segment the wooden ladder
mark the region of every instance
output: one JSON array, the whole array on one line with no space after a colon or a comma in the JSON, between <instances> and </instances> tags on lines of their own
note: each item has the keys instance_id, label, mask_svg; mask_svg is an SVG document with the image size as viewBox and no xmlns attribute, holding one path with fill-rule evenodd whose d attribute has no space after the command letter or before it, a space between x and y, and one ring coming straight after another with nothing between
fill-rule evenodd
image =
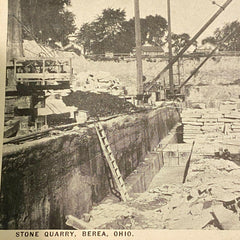
<instances>
[{"instance_id":1,"label":"wooden ladder","mask_svg":"<svg viewBox=\"0 0 240 240\"><path fill-rule=\"evenodd\" d=\"M116 160L113 154L105 132L100 122L96 122L95 125L96 130L100 143L102 149L105 157L107 161L109 168L117 186L119 192L123 201L127 201L129 198L128 194L126 190L126 187L121 174L117 165ZM113 190L114 188L114 184L110 184L111 192L115 192Z\"/></svg>"}]
</instances>

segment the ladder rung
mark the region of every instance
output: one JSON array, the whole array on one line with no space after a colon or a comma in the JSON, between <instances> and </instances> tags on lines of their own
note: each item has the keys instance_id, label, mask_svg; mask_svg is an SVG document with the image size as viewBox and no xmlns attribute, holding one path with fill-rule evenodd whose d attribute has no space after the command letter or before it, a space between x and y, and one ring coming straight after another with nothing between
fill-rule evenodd
<instances>
[{"instance_id":1,"label":"ladder rung","mask_svg":"<svg viewBox=\"0 0 240 240\"><path fill-rule=\"evenodd\" d=\"M101 139L103 140L105 145L107 145L108 144L109 146L109 143L106 137Z\"/></svg>"},{"instance_id":2,"label":"ladder rung","mask_svg":"<svg viewBox=\"0 0 240 240\"><path fill-rule=\"evenodd\" d=\"M111 158L111 162L114 167L115 165L117 169L118 167L116 161L116 160L112 154L110 157Z\"/></svg>"},{"instance_id":3,"label":"ladder rung","mask_svg":"<svg viewBox=\"0 0 240 240\"><path fill-rule=\"evenodd\" d=\"M101 137L102 138L107 136L103 133L105 132L100 132L99 130L99 133Z\"/></svg>"},{"instance_id":4,"label":"ladder rung","mask_svg":"<svg viewBox=\"0 0 240 240\"><path fill-rule=\"evenodd\" d=\"M111 162L115 160L114 156L112 154L111 150L108 151L109 157L111 160Z\"/></svg>"},{"instance_id":5,"label":"ladder rung","mask_svg":"<svg viewBox=\"0 0 240 240\"><path fill-rule=\"evenodd\" d=\"M118 180L119 179L123 177L122 176L120 172L118 169L119 172L117 173L116 173L117 175ZM116 169L114 170L116 171Z\"/></svg>"},{"instance_id":6,"label":"ladder rung","mask_svg":"<svg viewBox=\"0 0 240 240\"><path fill-rule=\"evenodd\" d=\"M101 134L104 135L105 135L104 129L98 129Z\"/></svg>"},{"instance_id":7,"label":"ladder rung","mask_svg":"<svg viewBox=\"0 0 240 240\"><path fill-rule=\"evenodd\" d=\"M117 175L117 178L120 183L122 176L121 175Z\"/></svg>"},{"instance_id":8,"label":"ladder rung","mask_svg":"<svg viewBox=\"0 0 240 240\"><path fill-rule=\"evenodd\" d=\"M124 182L122 178L120 178L119 181L122 187L123 184L124 186Z\"/></svg>"},{"instance_id":9,"label":"ladder rung","mask_svg":"<svg viewBox=\"0 0 240 240\"><path fill-rule=\"evenodd\" d=\"M110 145L107 145L106 150L109 155L109 152L111 149Z\"/></svg>"},{"instance_id":10,"label":"ladder rung","mask_svg":"<svg viewBox=\"0 0 240 240\"><path fill-rule=\"evenodd\" d=\"M119 181L123 181L122 178L121 174L120 176L118 176Z\"/></svg>"},{"instance_id":11,"label":"ladder rung","mask_svg":"<svg viewBox=\"0 0 240 240\"><path fill-rule=\"evenodd\" d=\"M116 163L115 159L111 159L113 160L111 161L114 168L115 169L119 168L118 167Z\"/></svg>"}]
</instances>

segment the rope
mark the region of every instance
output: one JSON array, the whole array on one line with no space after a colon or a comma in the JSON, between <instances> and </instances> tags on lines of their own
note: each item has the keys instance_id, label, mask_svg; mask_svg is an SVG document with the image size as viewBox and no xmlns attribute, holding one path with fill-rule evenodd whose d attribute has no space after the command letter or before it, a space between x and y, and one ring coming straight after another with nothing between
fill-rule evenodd
<instances>
[{"instance_id":1,"label":"rope","mask_svg":"<svg viewBox=\"0 0 240 240\"><path fill-rule=\"evenodd\" d=\"M36 42L43 51L50 57L54 56L44 47L38 43L38 40L36 36L28 29L26 25L22 22L14 15L12 15L12 16L19 24L23 26L23 27L31 36Z\"/></svg>"}]
</instances>

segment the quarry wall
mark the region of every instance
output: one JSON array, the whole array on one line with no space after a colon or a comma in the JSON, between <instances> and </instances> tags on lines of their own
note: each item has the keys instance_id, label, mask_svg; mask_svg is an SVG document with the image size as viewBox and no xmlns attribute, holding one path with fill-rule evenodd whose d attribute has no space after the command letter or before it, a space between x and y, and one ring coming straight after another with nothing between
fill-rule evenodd
<instances>
[{"instance_id":1,"label":"quarry wall","mask_svg":"<svg viewBox=\"0 0 240 240\"><path fill-rule=\"evenodd\" d=\"M80 218L82 214L89 211L94 203L100 202L109 192L109 188L106 171L104 163L104 159L94 127L90 125L85 128L76 128L67 132L62 132L47 138L37 140L19 145L9 146L5 145L3 151L1 197L0 212L2 229L65 229L65 216L69 214ZM104 122L103 125L118 165L124 178L130 175L144 159L148 153L152 151L159 143L170 131L180 119L177 109L172 105L146 112L120 117Z\"/></svg>"},{"instance_id":2,"label":"quarry wall","mask_svg":"<svg viewBox=\"0 0 240 240\"><path fill-rule=\"evenodd\" d=\"M200 84L201 86L204 84L210 85L217 84L231 84L239 79L239 72L240 56L215 56L207 61L201 69L187 84L194 85ZM121 83L128 90L128 94L134 94L135 90L136 68L136 61L122 61L118 62L108 61L90 61L87 68L90 73L98 72L101 71L110 73L111 75L121 79ZM162 69L166 66L167 62L162 59L153 59L154 61L150 62L145 59L143 62L143 72L145 77L150 80L159 73L159 69ZM202 57L200 58L184 58L183 63L181 67L181 76L183 79L187 79L191 73L206 57ZM165 76L167 82L168 76Z\"/></svg>"}]
</instances>

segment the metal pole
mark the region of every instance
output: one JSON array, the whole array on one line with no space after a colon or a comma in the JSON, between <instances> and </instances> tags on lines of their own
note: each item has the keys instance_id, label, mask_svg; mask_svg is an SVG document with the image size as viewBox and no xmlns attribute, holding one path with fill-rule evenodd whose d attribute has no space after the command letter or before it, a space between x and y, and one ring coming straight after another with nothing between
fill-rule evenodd
<instances>
[{"instance_id":1,"label":"metal pole","mask_svg":"<svg viewBox=\"0 0 240 240\"><path fill-rule=\"evenodd\" d=\"M162 74L168 70L169 66L174 64L178 59L180 57L184 54L184 53L197 39L209 26L226 8L232 1L233 0L227 0L224 5L220 8L219 9L208 21L197 33L189 42L172 60L152 81L152 83L153 83L159 79ZM151 89L151 86L150 87Z\"/></svg>"},{"instance_id":2,"label":"metal pole","mask_svg":"<svg viewBox=\"0 0 240 240\"><path fill-rule=\"evenodd\" d=\"M139 0L134 0L135 14L135 30L136 48L136 57L137 75L137 91L138 101L139 99L138 104L141 102L141 97L143 94L143 85L142 74L143 76L142 67L142 58L141 54L142 50L141 38L141 34L140 17L139 4Z\"/></svg>"},{"instance_id":3,"label":"metal pole","mask_svg":"<svg viewBox=\"0 0 240 240\"><path fill-rule=\"evenodd\" d=\"M172 61L172 42L171 25L171 11L170 0L167 0L168 17L168 42L169 56L169 78L170 92L172 96L174 93L173 76L173 66L174 65L170 64Z\"/></svg>"}]
</instances>

